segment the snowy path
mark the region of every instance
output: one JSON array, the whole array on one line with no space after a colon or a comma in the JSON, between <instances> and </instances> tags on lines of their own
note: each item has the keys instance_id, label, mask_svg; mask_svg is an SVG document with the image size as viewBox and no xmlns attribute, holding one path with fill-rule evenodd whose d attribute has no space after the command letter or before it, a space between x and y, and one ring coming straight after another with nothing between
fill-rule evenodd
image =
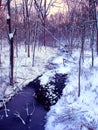
<instances>
[{"instance_id":1,"label":"snowy path","mask_svg":"<svg viewBox=\"0 0 98 130\"><path fill-rule=\"evenodd\" d=\"M34 98L34 91L31 87L30 85L25 88L18 94L14 97L13 97L11 101L7 103L7 109L11 110L7 112L8 116L6 119L5 114L5 113L4 109L0 110L0 130L29 130L27 129L32 130L44 130L45 120L46 111L42 108L42 106L37 103ZM20 115L21 119L15 115L18 112ZM29 114L32 113L31 115ZM31 123L30 121L31 119Z\"/></svg>"}]
</instances>

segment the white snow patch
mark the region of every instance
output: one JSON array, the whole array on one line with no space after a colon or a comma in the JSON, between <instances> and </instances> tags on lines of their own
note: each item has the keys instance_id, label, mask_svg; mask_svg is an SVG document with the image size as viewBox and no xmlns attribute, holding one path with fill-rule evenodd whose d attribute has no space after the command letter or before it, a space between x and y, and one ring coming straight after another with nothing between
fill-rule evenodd
<instances>
[{"instance_id":1,"label":"white snow patch","mask_svg":"<svg viewBox=\"0 0 98 130\"><path fill-rule=\"evenodd\" d=\"M79 62L79 55L80 50L74 50L72 54L70 58L69 56L68 62L65 63L65 66L60 65L62 64L60 61L59 68L59 72L63 73L64 72L68 72L68 80L67 84L63 91L63 95L60 99L56 104L57 105L52 106L51 109L47 115L47 122L45 128L45 130L52 130L50 129L57 130L90 130L88 129L98 130L98 79L97 81L98 73L98 57L94 54L95 55L94 66L92 69L91 64L91 52L87 51L84 55L84 62L82 62L81 79L80 93L80 97L78 97L78 74L79 68L78 70ZM53 60L56 62L54 63L59 63L58 60ZM63 55L62 58L60 55L60 59L62 59ZM51 118L52 116L52 120Z\"/></svg>"},{"instance_id":2,"label":"white snow patch","mask_svg":"<svg viewBox=\"0 0 98 130\"><path fill-rule=\"evenodd\" d=\"M9 46L8 41L2 41L3 44L2 45L0 52L1 56L0 73L0 100L3 100L3 98L8 101L11 97L12 96L20 90L30 82L34 80L37 76L41 75L45 70L45 67L48 61L52 56L54 57L57 53L57 48L46 47L46 48L42 46L43 47L36 47L35 51L35 55L34 66L32 66L32 46L30 46L30 57L27 56L27 52L24 50L27 49L21 42L19 46L18 44L18 51L16 54L16 46L14 49L14 85L13 87L9 85L9 55L10 57L9 50L10 49ZM13 37L12 32L10 35L10 38ZM2 106L2 102L0 105L1 106ZM18 52L18 56L17 58L17 54Z\"/></svg>"},{"instance_id":3,"label":"white snow patch","mask_svg":"<svg viewBox=\"0 0 98 130\"><path fill-rule=\"evenodd\" d=\"M50 78L49 80L50 76L54 75L55 74L51 71L48 71L42 75L39 79L40 79L40 83L41 85L45 85L49 82Z\"/></svg>"},{"instance_id":4,"label":"white snow patch","mask_svg":"<svg viewBox=\"0 0 98 130\"><path fill-rule=\"evenodd\" d=\"M9 33L9 38L12 39L13 37L13 33Z\"/></svg>"},{"instance_id":5,"label":"white snow patch","mask_svg":"<svg viewBox=\"0 0 98 130\"><path fill-rule=\"evenodd\" d=\"M9 14L7 12L7 20L11 19L10 18Z\"/></svg>"}]
</instances>

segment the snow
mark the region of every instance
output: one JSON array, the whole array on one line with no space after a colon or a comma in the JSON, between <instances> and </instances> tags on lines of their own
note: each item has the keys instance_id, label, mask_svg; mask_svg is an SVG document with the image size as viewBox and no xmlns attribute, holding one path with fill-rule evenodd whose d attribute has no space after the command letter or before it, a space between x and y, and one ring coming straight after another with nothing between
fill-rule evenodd
<instances>
[{"instance_id":1,"label":"snow","mask_svg":"<svg viewBox=\"0 0 98 130\"><path fill-rule=\"evenodd\" d=\"M33 81L36 77L40 75L45 71L46 67L46 65L48 61L53 55L54 58L55 54L56 56L57 50L56 48L52 49L49 47L46 48L42 46L43 47L36 47L35 54L35 58L34 62L35 64L36 65L32 66L32 46L30 46L30 52L31 56L29 57L27 56L27 52L25 50L25 46L21 42L19 46L18 44L18 58L16 52L16 48L15 46L14 53L14 86L10 86L9 83L9 50L10 49L9 46L8 41L3 41L1 42L4 44L0 45L1 62L0 67L0 99L2 102L3 98L5 101L9 101L9 99L17 93L17 92L22 90L22 88L26 86L29 82ZM1 102L0 103L0 107L2 107L3 103Z\"/></svg>"},{"instance_id":2,"label":"snow","mask_svg":"<svg viewBox=\"0 0 98 130\"><path fill-rule=\"evenodd\" d=\"M13 33L9 33L9 38L12 39L13 37Z\"/></svg>"},{"instance_id":3,"label":"snow","mask_svg":"<svg viewBox=\"0 0 98 130\"><path fill-rule=\"evenodd\" d=\"M89 50L85 50L84 55L84 62L82 59L82 65L81 63L82 69L81 68L80 87L80 97L78 97L78 82L79 65L80 49L73 49L72 54L67 54L69 53L59 51L55 48L45 47L47 48L41 47L36 47L35 54L35 66L32 67L32 53L30 57L27 57L27 52L25 52L25 49L23 44L19 45L18 58L15 51L14 59L15 57L14 71L14 85L13 87L9 85L9 45L4 41L2 46L2 50L0 52L1 56L0 73L0 100L3 101L3 100L7 101L27 84L38 76L42 74L44 75L40 78L40 82L43 86L49 82L50 78L48 77L51 77L56 73L68 74L68 78L65 84L67 84L66 85L62 93L62 96L54 106L53 107L52 105L50 110L47 114L47 122L45 126L45 130L90 130L90 129L94 130L98 130L98 78L98 57L94 52L94 67L92 67L91 63L91 53ZM50 61L52 64L58 66L54 68L47 71L46 66ZM32 52L32 48L31 46L30 48L30 52ZM0 107L4 104L1 102Z\"/></svg>"},{"instance_id":4,"label":"snow","mask_svg":"<svg viewBox=\"0 0 98 130\"><path fill-rule=\"evenodd\" d=\"M39 79L40 80L40 84L43 85L47 84L50 79L48 78L53 75L54 75L54 72L50 71L48 71L42 75Z\"/></svg>"},{"instance_id":5,"label":"snow","mask_svg":"<svg viewBox=\"0 0 98 130\"><path fill-rule=\"evenodd\" d=\"M11 19L10 18L9 14L7 12L7 20Z\"/></svg>"},{"instance_id":6,"label":"snow","mask_svg":"<svg viewBox=\"0 0 98 130\"><path fill-rule=\"evenodd\" d=\"M95 67L91 67L91 52L89 51L85 51L84 58L84 62L82 62L81 79L81 86L80 97L78 97L78 81L79 55L80 51L78 50L74 50L71 56L72 57L69 57L67 62L64 63L64 67L61 61L64 57L64 54L58 58L58 57L54 59L54 62L59 64L59 71L62 73L68 73L68 79L66 84L67 84L63 91L63 95L54 106L53 105L47 115L47 122L45 128L45 130L53 130L51 129L58 130L88 130L92 129L94 130L98 130L98 78L97 80L98 74L98 58L95 53L94 66ZM66 59L66 55L65 53L65 57ZM59 61L60 59L60 63Z\"/></svg>"}]
</instances>

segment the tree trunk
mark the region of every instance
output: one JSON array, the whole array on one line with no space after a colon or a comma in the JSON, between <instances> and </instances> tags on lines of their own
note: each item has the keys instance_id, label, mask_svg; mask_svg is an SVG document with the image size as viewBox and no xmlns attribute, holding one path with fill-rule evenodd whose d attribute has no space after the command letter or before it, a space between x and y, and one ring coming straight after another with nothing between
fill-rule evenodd
<instances>
[{"instance_id":1,"label":"tree trunk","mask_svg":"<svg viewBox=\"0 0 98 130\"><path fill-rule=\"evenodd\" d=\"M34 37L33 50L33 55L32 59L33 57L32 62L32 66L34 66L35 53L35 49L37 41L36 42L37 37L37 33L38 25L38 17L35 22L35 28L34 33Z\"/></svg>"},{"instance_id":2,"label":"tree trunk","mask_svg":"<svg viewBox=\"0 0 98 130\"><path fill-rule=\"evenodd\" d=\"M8 31L9 40L10 48L10 84L13 85L13 76L14 62L14 53L13 40L13 35L11 31L11 19L10 6L10 0L7 1L7 6L8 12L7 17Z\"/></svg>"},{"instance_id":3,"label":"tree trunk","mask_svg":"<svg viewBox=\"0 0 98 130\"><path fill-rule=\"evenodd\" d=\"M92 68L94 65L94 30L95 32L94 27L94 23L91 27L91 31L90 42L91 46L89 47L91 47L92 59Z\"/></svg>"},{"instance_id":4,"label":"tree trunk","mask_svg":"<svg viewBox=\"0 0 98 130\"><path fill-rule=\"evenodd\" d=\"M82 44L81 49L82 60L84 61L84 49L85 37L85 25L83 25L82 28L82 35L81 40Z\"/></svg>"},{"instance_id":5,"label":"tree trunk","mask_svg":"<svg viewBox=\"0 0 98 130\"><path fill-rule=\"evenodd\" d=\"M43 21L44 33L44 47L46 44L46 29L45 31L46 23L46 0L44 0L44 12L43 17L44 15L43 19L44 17Z\"/></svg>"},{"instance_id":6,"label":"tree trunk","mask_svg":"<svg viewBox=\"0 0 98 130\"><path fill-rule=\"evenodd\" d=\"M97 28L97 35L96 46L97 56L98 54L98 26Z\"/></svg>"},{"instance_id":7,"label":"tree trunk","mask_svg":"<svg viewBox=\"0 0 98 130\"><path fill-rule=\"evenodd\" d=\"M89 0L89 8L90 20L94 20L94 24L96 27L96 50L98 56L98 22L97 11L97 7L96 9L97 5L97 0Z\"/></svg>"}]
</instances>

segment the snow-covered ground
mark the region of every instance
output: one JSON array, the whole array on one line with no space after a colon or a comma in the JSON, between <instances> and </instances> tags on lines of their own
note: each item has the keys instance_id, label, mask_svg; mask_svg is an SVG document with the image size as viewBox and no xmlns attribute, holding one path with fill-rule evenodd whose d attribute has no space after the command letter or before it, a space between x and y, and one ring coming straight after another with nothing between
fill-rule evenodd
<instances>
[{"instance_id":1,"label":"snow-covered ground","mask_svg":"<svg viewBox=\"0 0 98 130\"><path fill-rule=\"evenodd\" d=\"M10 86L9 83L9 46L7 42L8 41L3 41L2 48L1 50L1 44L0 47L1 62L0 67L0 102L0 106L4 105L2 103L3 98L6 102L7 101L16 93L18 92L16 91L23 89L21 88L25 86L31 81L32 81L38 76L44 72L46 68L45 67L48 61L51 57L55 57L56 53L57 53L57 49L56 48L52 48L52 50L50 47L44 48L46 47L36 47L35 54L35 59L34 63L36 64L32 67L32 58L33 56L32 51L32 47L31 45L30 52L31 56L29 57L27 56L27 52L25 52L25 46L21 44L21 45L18 46L18 58L16 55L16 49L15 47L14 54L14 86Z\"/></svg>"},{"instance_id":2,"label":"snow-covered ground","mask_svg":"<svg viewBox=\"0 0 98 130\"><path fill-rule=\"evenodd\" d=\"M47 48L42 47L36 48L35 62L35 66L33 68L32 65L32 53L30 58L27 57L27 54L23 45L19 45L18 57L16 57L16 51L15 54L14 77L14 81L15 83L13 87L9 85L9 54L9 47L7 43L8 42L3 42L2 49L0 52L1 58L0 71L0 101L4 100L8 100L18 91L16 90L21 90L23 86L24 86L41 74L46 71L46 68L45 68L48 63L49 59L53 59L49 61L53 63L51 64L56 66L53 70L51 69L46 72L44 76L40 79L42 84L46 84L49 80L49 76L54 75L54 72L68 74L68 79L66 84L67 84L63 91L63 95L62 96L56 104L56 105L52 106L50 111L48 113L46 119L47 117L47 122L45 126L45 130L98 130L98 78L97 80L98 74L98 57L94 53L95 57L94 62L94 67L91 67L91 52L89 51L85 51L84 56L84 62L82 62L81 79L80 97L78 97L78 82L79 66L79 62L80 50L78 49L73 51L71 55L57 50L56 48L51 48L47 47ZM0 105L2 106L2 101ZM51 57L56 57L54 58ZM32 52L32 48L31 51Z\"/></svg>"},{"instance_id":3,"label":"snow-covered ground","mask_svg":"<svg viewBox=\"0 0 98 130\"><path fill-rule=\"evenodd\" d=\"M52 106L50 111L48 112L47 117L47 122L45 128L45 130L98 130L98 78L98 55L97 57L95 53L94 66L95 67L91 67L91 52L89 51L85 51L84 56L84 62L82 62L81 79L80 77L81 81L80 97L78 97L78 87L79 61L80 50L73 50L73 52L71 56L69 56L63 53L63 54L53 60L52 62L58 64L59 66L56 71L62 73L67 73L68 75L68 77L67 84L63 91L63 95L56 104L57 105ZM65 57L64 64L62 62Z\"/></svg>"}]
</instances>

